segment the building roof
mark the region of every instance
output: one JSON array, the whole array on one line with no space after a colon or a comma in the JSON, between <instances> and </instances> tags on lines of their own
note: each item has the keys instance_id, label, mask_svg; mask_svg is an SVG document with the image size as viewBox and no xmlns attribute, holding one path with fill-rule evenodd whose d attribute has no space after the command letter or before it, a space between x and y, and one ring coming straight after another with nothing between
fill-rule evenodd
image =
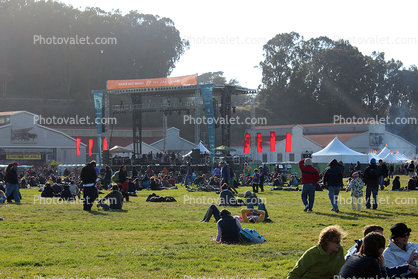
<instances>
[{"instance_id":1,"label":"building roof","mask_svg":"<svg viewBox=\"0 0 418 279\"><path fill-rule=\"evenodd\" d=\"M362 132L352 133L332 133L312 134L304 134L304 136L312 140L317 143L323 147L327 146L336 136L341 142L343 142L349 139L354 136L364 133L363 130Z\"/></svg>"}]
</instances>

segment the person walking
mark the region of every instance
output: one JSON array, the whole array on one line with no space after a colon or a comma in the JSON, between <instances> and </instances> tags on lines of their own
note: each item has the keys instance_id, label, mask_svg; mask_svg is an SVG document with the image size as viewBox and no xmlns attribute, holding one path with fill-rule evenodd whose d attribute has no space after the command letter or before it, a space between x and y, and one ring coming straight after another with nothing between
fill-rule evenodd
<instances>
[{"instance_id":1,"label":"person walking","mask_svg":"<svg viewBox=\"0 0 418 279\"><path fill-rule=\"evenodd\" d=\"M16 203L20 203L20 194L18 184L18 178L17 169L19 164L15 161L9 169L5 175L6 179L6 183L7 189L5 194L8 200L12 198L14 199Z\"/></svg>"},{"instance_id":2,"label":"person walking","mask_svg":"<svg viewBox=\"0 0 418 279\"><path fill-rule=\"evenodd\" d=\"M342 167L339 162L335 159L334 159L328 163L328 167L325 171L324 178L324 182L326 185L328 189L329 198L331 202L332 208L331 210L336 212L337 213L339 212L338 203L338 196L342 185L343 177Z\"/></svg>"},{"instance_id":3,"label":"person walking","mask_svg":"<svg viewBox=\"0 0 418 279\"><path fill-rule=\"evenodd\" d=\"M371 205L370 196L373 195L373 210L377 210L377 198L379 187L379 168L376 164L376 159L372 158L370 161L370 165L365 169L364 176L364 182L366 186L366 194L365 199L366 197L365 203L366 209L370 209Z\"/></svg>"},{"instance_id":4,"label":"person walking","mask_svg":"<svg viewBox=\"0 0 418 279\"><path fill-rule=\"evenodd\" d=\"M304 211L307 211L308 213L312 212L315 196L315 184L319 181L320 177L319 178L319 173L312 165L312 158L306 158L299 161L299 167L302 173L301 179L302 185L303 183L301 198L304 205Z\"/></svg>"},{"instance_id":5,"label":"person walking","mask_svg":"<svg viewBox=\"0 0 418 279\"><path fill-rule=\"evenodd\" d=\"M356 205L358 211L361 211L361 201L363 194L363 190L364 184L360 177L359 171L352 174L352 176L353 180L350 181L346 189L346 192L351 191L352 203L352 210L356 210Z\"/></svg>"},{"instance_id":6,"label":"person walking","mask_svg":"<svg viewBox=\"0 0 418 279\"><path fill-rule=\"evenodd\" d=\"M383 161L382 159L379 159L379 180L380 190L384 190L385 184L384 186L384 181L387 176L388 178L388 170L387 166Z\"/></svg>"}]
</instances>

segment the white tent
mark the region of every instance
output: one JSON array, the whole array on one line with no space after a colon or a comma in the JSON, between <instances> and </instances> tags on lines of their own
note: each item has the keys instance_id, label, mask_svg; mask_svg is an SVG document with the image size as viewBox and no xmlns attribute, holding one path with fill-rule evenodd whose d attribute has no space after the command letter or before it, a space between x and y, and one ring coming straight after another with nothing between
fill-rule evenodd
<instances>
[{"instance_id":1,"label":"white tent","mask_svg":"<svg viewBox=\"0 0 418 279\"><path fill-rule=\"evenodd\" d=\"M210 154L210 152L203 144L201 140L199 143L194 149L199 149L201 154L205 153ZM193 153L192 152L191 150L190 152L184 155L183 157L189 156Z\"/></svg>"},{"instance_id":2,"label":"white tent","mask_svg":"<svg viewBox=\"0 0 418 279\"><path fill-rule=\"evenodd\" d=\"M355 163L358 161L361 163L368 163L368 155L357 152L345 146L336 136L325 148L317 152L312 154L312 158L313 162L318 163L329 163L332 159L336 159L338 161L343 161L343 163Z\"/></svg>"},{"instance_id":3,"label":"white tent","mask_svg":"<svg viewBox=\"0 0 418 279\"><path fill-rule=\"evenodd\" d=\"M385 157L381 159L386 163L399 163L400 161L400 159L398 157L391 153L390 153Z\"/></svg>"},{"instance_id":4,"label":"white tent","mask_svg":"<svg viewBox=\"0 0 418 279\"><path fill-rule=\"evenodd\" d=\"M377 158L383 159L384 158L389 154L390 154L390 150L385 146L381 151L382 152L378 153Z\"/></svg>"},{"instance_id":5,"label":"white tent","mask_svg":"<svg viewBox=\"0 0 418 279\"><path fill-rule=\"evenodd\" d=\"M407 157L403 154L394 154L395 157L399 159L399 160L403 162L408 161L412 160L411 159Z\"/></svg>"}]
</instances>

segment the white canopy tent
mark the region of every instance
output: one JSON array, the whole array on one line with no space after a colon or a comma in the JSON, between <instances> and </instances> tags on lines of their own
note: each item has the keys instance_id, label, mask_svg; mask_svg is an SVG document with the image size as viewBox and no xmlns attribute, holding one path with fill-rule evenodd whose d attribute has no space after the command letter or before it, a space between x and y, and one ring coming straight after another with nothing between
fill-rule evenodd
<instances>
[{"instance_id":1,"label":"white canopy tent","mask_svg":"<svg viewBox=\"0 0 418 279\"><path fill-rule=\"evenodd\" d=\"M343 163L355 163L358 161L361 163L368 163L368 155L354 151L346 146L336 137L325 147L325 148L317 152L312 154L312 159L314 163L329 163L332 159L336 159L338 161L343 161Z\"/></svg>"},{"instance_id":2,"label":"white canopy tent","mask_svg":"<svg viewBox=\"0 0 418 279\"><path fill-rule=\"evenodd\" d=\"M201 140L199 143L194 149L199 149L201 154L205 153L210 154L210 152L203 144ZM192 151L189 152L182 157L190 156L192 153Z\"/></svg>"},{"instance_id":3,"label":"white canopy tent","mask_svg":"<svg viewBox=\"0 0 418 279\"><path fill-rule=\"evenodd\" d=\"M383 159L384 158L391 153L389 149L387 149L389 148L385 146L380 152L380 153L377 154L377 158Z\"/></svg>"},{"instance_id":4,"label":"white canopy tent","mask_svg":"<svg viewBox=\"0 0 418 279\"><path fill-rule=\"evenodd\" d=\"M401 161L398 157L391 153L390 153L385 157L381 159L386 163L400 163Z\"/></svg>"}]
</instances>

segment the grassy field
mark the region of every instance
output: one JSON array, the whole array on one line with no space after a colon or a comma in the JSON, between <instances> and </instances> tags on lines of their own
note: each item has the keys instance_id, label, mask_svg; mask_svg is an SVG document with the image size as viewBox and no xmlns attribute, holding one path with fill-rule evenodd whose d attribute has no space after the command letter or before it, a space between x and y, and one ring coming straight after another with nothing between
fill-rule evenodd
<instances>
[{"instance_id":1,"label":"grassy field","mask_svg":"<svg viewBox=\"0 0 418 279\"><path fill-rule=\"evenodd\" d=\"M199 223L210 203L219 197L213 192L188 192L180 185L178 190L163 191L156 194L173 196L178 202L172 203L147 203L146 198L152 191L138 191L138 197L132 197L130 202L124 204L124 210L120 212L107 212L94 206L91 213L83 211L81 203L61 203L56 199L39 198L40 194L36 189L20 190L24 199L21 204L0 204L0 215L6 219L0 223L0 231L2 239L0 278L188 278L285 278L303 252L308 248L316 244L319 231L329 225L338 224L349 234L342 244L345 251L354 244L353 239L362 237L362 228L368 224L378 224L384 227L386 237L390 236L389 227L398 222L404 222L413 229L410 241L417 242L417 207L418 191L404 192L379 191L380 204L377 210L366 210L364 206L360 212L351 210L350 193L341 192L340 213L332 213L327 191L317 192L313 213L304 213L299 191L271 191L270 187L258 196L264 199L273 223L247 224L242 226L255 229L267 239L266 243L259 245L222 245L211 242L210 238L216 235L216 222ZM242 187L238 189L240 198L249 187ZM241 208L230 208L233 214L238 214ZM406 186L406 176L402 176L401 185Z\"/></svg>"}]
</instances>

